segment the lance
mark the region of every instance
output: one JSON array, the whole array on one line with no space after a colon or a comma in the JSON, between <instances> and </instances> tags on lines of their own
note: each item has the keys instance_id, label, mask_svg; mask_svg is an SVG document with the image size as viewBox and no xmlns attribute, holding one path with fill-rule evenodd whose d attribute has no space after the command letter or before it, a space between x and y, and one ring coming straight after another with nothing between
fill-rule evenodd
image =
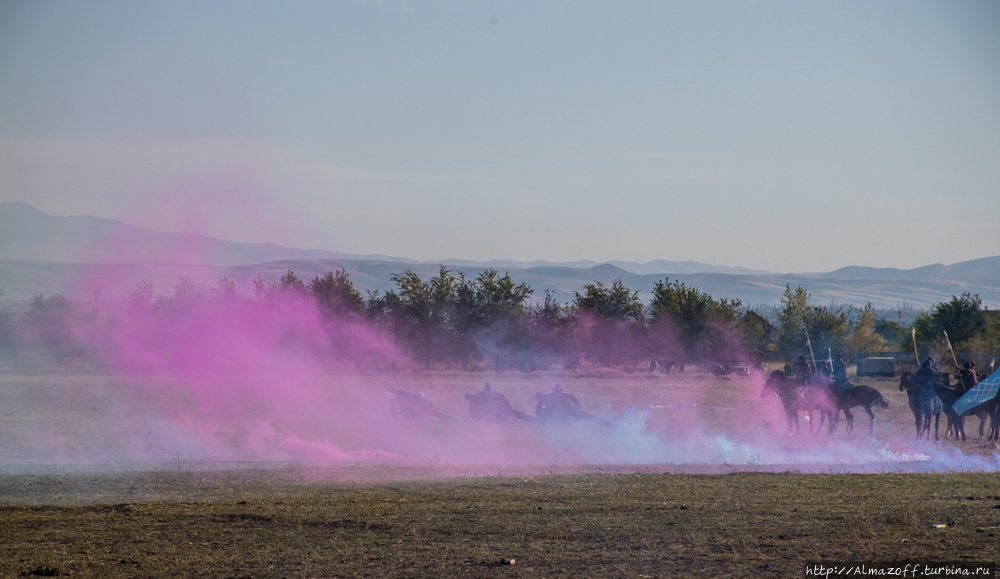
<instances>
[{"instance_id":1,"label":"lance","mask_svg":"<svg viewBox=\"0 0 1000 579\"><path fill-rule=\"evenodd\" d=\"M943 334L946 340L949 349L952 355L955 366L960 369L955 353L953 349L949 338L946 331L943 330Z\"/></svg>"},{"instance_id":2,"label":"lance","mask_svg":"<svg viewBox=\"0 0 1000 579\"><path fill-rule=\"evenodd\" d=\"M911 327L911 333L913 346L914 348L915 360L917 367L920 367L920 362L915 335L915 328Z\"/></svg>"},{"instance_id":3,"label":"lance","mask_svg":"<svg viewBox=\"0 0 1000 579\"><path fill-rule=\"evenodd\" d=\"M816 367L816 361L812 346L811 347L811 342L809 338L808 331L804 330L806 337L811 357L814 371Z\"/></svg>"}]
</instances>

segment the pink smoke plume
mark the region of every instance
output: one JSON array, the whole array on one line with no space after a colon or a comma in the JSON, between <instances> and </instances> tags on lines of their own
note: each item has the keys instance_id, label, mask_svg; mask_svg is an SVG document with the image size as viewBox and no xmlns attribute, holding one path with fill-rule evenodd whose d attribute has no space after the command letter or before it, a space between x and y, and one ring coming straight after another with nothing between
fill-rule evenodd
<instances>
[{"instance_id":1,"label":"pink smoke plume","mask_svg":"<svg viewBox=\"0 0 1000 579\"><path fill-rule=\"evenodd\" d=\"M108 425L56 432L60 425L39 434L33 443L40 451L23 450L0 458L0 463L14 461L86 462L227 461L306 461L318 463L365 462L449 466L449 472L493 472L505 468L543 468L547 465L672 465L688 468L778 469L812 472L923 470L998 470L1000 455L968 454L953 446L913 440L910 432L880 421L876 436L785 435L785 417L776 396L760 397L765 377L734 378L738 395L723 402L714 399L707 374L695 373L669 378L649 372L606 372L589 379L584 371L479 373L390 371L406 358L390 336L358 316L329 314L302 288L260 285L254 297L243 296L224 280L211 289L181 277L169 298L145 284L133 289L129 310L99 323L81 323L62 329L92 350L105 367L68 402L88 409L100 400L113 399L112 410L94 410ZM519 411L534 415L535 392L546 392L562 379L571 379L585 411L614 423L611 427L584 421L551 427L516 419L501 425L472 423L463 394L479 392L487 380ZM413 393L423 392L443 417L419 421L394 420L390 412L389 386ZM625 332L601 335L593 319L587 328L612 362L629 343ZM859 413L859 425L867 425L867 417ZM664 329L663 341L676 339Z\"/></svg>"}]
</instances>

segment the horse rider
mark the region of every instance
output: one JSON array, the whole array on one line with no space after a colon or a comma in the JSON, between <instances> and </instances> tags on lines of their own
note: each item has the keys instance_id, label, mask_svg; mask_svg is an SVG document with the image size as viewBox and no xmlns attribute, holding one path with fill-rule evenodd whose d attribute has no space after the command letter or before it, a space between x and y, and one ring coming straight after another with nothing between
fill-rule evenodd
<instances>
[{"instance_id":1,"label":"horse rider","mask_svg":"<svg viewBox=\"0 0 1000 579\"><path fill-rule=\"evenodd\" d=\"M849 392L854 386L848 382L846 364L843 360L840 352L838 352L832 364L833 374L833 386L836 391L841 394Z\"/></svg>"},{"instance_id":2,"label":"horse rider","mask_svg":"<svg viewBox=\"0 0 1000 579\"><path fill-rule=\"evenodd\" d=\"M799 355L793 367L796 381L804 385L812 374L812 369L804 355Z\"/></svg>"},{"instance_id":3,"label":"horse rider","mask_svg":"<svg viewBox=\"0 0 1000 579\"><path fill-rule=\"evenodd\" d=\"M934 368L934 362L933 358L926 358L922 364L920 369L914 374L913 378L916 385L919 398L922 402L934 396L934 387L939 381L938 373Z\"/></svg>"},{"instance_id":4,"label":"horse rider","mask_svg":"<svg viewBox=\"0 0 1000 579\"><path fill-rule=\"evenodd\" d=\"M831 382L831 371L827 361L823 360L817 362L817 369L814 375L818 379L817 381L822 383L827 384Z\"/></svg>"},{"instance_id":5,"label":"horse rider","mask_svg":"<svg viewBox=\"0 0 1000 579\"><path fill-rule=\"evenodd\" d=\"M975 363L971 361L964 362L964 367L959 370L959 384L964 392L966 392L978 383L975 367Z\"/></svg>"}]
</instances>

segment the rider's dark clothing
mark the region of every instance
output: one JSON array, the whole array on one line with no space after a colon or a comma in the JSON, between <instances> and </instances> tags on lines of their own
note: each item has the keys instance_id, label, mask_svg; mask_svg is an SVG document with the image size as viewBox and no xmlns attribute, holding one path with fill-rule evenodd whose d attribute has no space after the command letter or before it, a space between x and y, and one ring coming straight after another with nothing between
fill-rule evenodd
<instances>
[{"instance_id":1,"label":"rider's dark clothing","mask_svg":"<svg viewBox=\"0 0 1000 579\"><path fill-rule=\"evenodd\" d=\"M914 375L914 381L916 385L918 398L921 401L929 399L935 395L934 391L934 387L938 382L938 373L932 369L930 364L925 363Z\"/></svg>"}]
</instances>

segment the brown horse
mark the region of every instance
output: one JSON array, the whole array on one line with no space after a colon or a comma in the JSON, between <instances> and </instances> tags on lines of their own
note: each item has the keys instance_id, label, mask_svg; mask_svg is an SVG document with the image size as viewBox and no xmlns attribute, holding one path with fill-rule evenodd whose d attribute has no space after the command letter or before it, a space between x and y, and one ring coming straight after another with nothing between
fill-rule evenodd
<instances>
[{"instance_id":1,"label":"brown horse","mask_svg":"<svg viewBox=\"0 0 1000 579\"><path fill-rule=\"evenodd\" d=\"M815 386L800 385L797 381L777 370L772 372L766 381L761 393L762 399L772 392L777 395L784 408L787 422L787 433L792 432L792 426L794 422L796 432L799 432L798 414L800 410L807 412L810 434L813 430L812 410L820 410L820 422L814 431L819 432L825 420L829 419L828 433L833 433L836 429L834 418L837 408L835 402L824 388Z\"/></svg>"},{"instance_id":2,"label":"brown horse","mask_svg":"<svg viewBox=\"0 0 1000 579\"><path fill-rule=\"evenodd\" d=\"M938 434L940 415L943 409L942 403L932 390L921 391L910 372L903 372L900 381L899 390L907 393L910 408L914 415L917 437L919 439L926 435L928 441L932 415L935 420L934 424L935 440L939 440Z\"/></svg>"}]
</instances>

